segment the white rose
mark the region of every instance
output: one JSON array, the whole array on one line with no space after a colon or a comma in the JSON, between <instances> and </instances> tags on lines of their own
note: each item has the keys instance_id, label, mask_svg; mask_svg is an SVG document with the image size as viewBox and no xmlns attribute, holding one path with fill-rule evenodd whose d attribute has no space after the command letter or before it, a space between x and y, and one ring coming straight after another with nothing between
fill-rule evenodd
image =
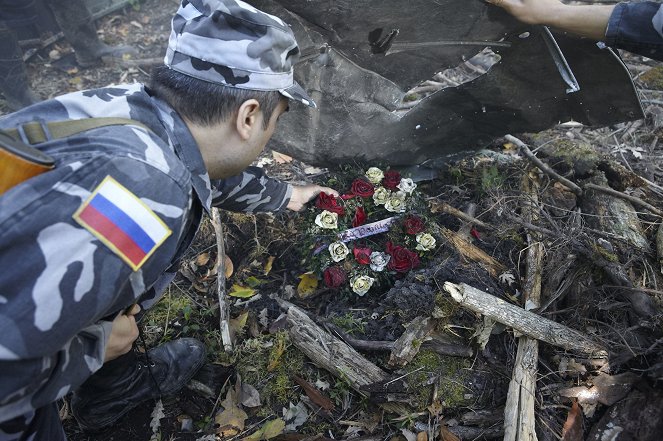
<instances>
[{"instance_id":1,"label":"white rose","mask_svg":"<svg viewBox=\"0 0 663 441\"><path fill-rule=\"evenodd\" d=\"M380 183L384 177L384 175L383 171L376 167L371 167L366 171L365 175L371 183L376 185Z\"/></svg>"},{"instance_id":2,"label":"white rose","mask_svg":"<svg viewBox=\"0 0 663 441\"><path fill-rule=\"evenodd\" d=\"M325 229L337 229L338 214L325 210L316 216L315 220L315 224Z\"/></svg>"},{"instance_id":3,"label":"white rose","mask_svg":"<svg viewBox=\"0 0 663 441\"><path fill-rule=\"evenodd\" d=\"M334 262L339 262L345 259L345 258L349 253L349 249L344 243L340 242L333 242L328 248L330 254Z\"/></svg>"},{"instance_id":4,"label":"white rose","mask_svg":"<svg viewBox=\"0 0 663 441\"><path fill-rule=\"evenodd\" d=\"M412 179L408 178L402 178L399 185L398 184L397 188L408 194L411 194L417 187L417 185Z\"/></svg>"},{"instance_id":5,"label":"white rose","mask_svg":"<svg viewBox=\"0 0 663 441\"><path fill-rule=\"evenodd\" d=\"M418 233L416 237L417 244L416 249L422 251L429 251L434 249L436 244L436 240L431 234L427 233Z\"/></svg>"},{"instance_id":6,"label":"white rose","mask_svg":"<svg viewBox=\"0 0 663 441\"><path fill-rule=\"evenodd\" d=\"M370 268L374 271L379 272L383 271L390 260L391 256L385 253L379 252L372 252L370 256Z\"/></svg>"},{"instance_id":7,"label":"white rose","mask_svg":"<svg viewBox=\"0 0 663 441\"><path fill-rule=\"evenodd\" d=\"M365 295L371 287L375 279L367 276L360 276L352 279L351 282L352 291L361 296Z\"/></svg>"},{"instance_id":8,"label":"white rose","mask_svg":"<svg viewBox=\"0 0 663 441\"><path fill-rule=\"evenodd\" d=\"M386 188L379 186L381 187L376 188L374 193L373 196L373 200L376 205L384 205L389 198L390 197L390 193Z\"/></svg>"},{"instance_id":9,"label":"white rose","mask_svg":"<svg viewBox=\"0 0 663 441\"><path fill-rule=\"evenodd\" d=\"M391 195L385 204L385 209L390 212L399 213L405 212L406 206L404 197L400 197L399 193L405 193L399 192Z\"/></svg>"}]
</instances>

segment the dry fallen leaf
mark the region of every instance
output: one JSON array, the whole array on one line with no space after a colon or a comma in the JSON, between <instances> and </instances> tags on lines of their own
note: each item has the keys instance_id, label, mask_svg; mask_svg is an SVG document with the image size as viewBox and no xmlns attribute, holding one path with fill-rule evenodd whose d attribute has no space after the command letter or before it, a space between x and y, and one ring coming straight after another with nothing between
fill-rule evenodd
<instances>
[{"instance_id":1,"label":"dry fallen leaf","mask_svg":"<svg viewBox=\"0 0 663 441\"><path fill-rule=\"evenodd\" d=\"M257 407L261 405L261 401L260 394L257 389L253 386L247 383L241 383L241 398L240 400L243 406L252 408Z\"/></svg>"},{"instance_id":2,"label":"dry fallen leaf","mask_svg":"<svg viewBox=\"0 0 663 441\"><path fill-rule=\"evenodd\" d=\"M255 289L248 287L244 287L240 285L233 284L231 291L227 294L230 296L240 298L249 298L253 296L257 293Z\"/></svg>"},{"instance_id":3,"label":"dry fallen leaf","mask_svg":"<svg viewBox=\"0 0 663 441\"><path fill-rule=\"evenodd\" d=\"M440 433L441 441L462 441L457 436L450 431L444 426L440 426Z\"/></svg>"},{"instance_id":4,"label":"dry fallen leaf","mask_svg":"<svg viewBox=\"0 0 663 441\"><path fill-rule=\"evenodd\" d=\"M428 441L428 436L427 432L423 431L418 433L417 434L416 441Z\"/></svg>"},{"instance_id":5,"label":"dry fallen leaf","mask_svg":"<svg viewBox=\"0 0 663 441\"><path fill-rule=\"evenodd\" d=\"M200 254L196 257L196 263L198 266L202 266L206 265L209 261L210 260L210 256L209 253L205 252Z\"/></svg>"},{"instance_id":6,"label":"dry fallen leaf","mask_svg":"<svg viewBox=\"0 0 663 441\"><path fill-rule=\"evenodd\" d=\"M298 285L297 290L298 293L301 298L305 298L312 294L316 289L318 285L318 280L313 272L308 272L299 276L300 282Z\"/></svg>"},{"instance_id":7,"label":"dry fallen leaf","mask_svg":"<svg viewBox=\"0 0 663 441\"><path fill-rule=\"evenodd\" d=\"M328 412L333 411L334 407L334 403L328 398L319 391L312 385L302 378L297 376L293 376L293 378L298 385L300 385L306 394L311 400L314 403L319 406L323 409Z\"/></svg>"},{"instance_id":8,"label":"dry fallen leaf","mask_svg":"<svg viewBox=\"0 0 663 441\"><path fill-rule=\"evenodd\" d=\"M240 332L245 326L249 315L247 310L235 318L234 319L230 319L229 324L232 334L236 334Z\"/></svg>"},{"instance_id":9,"label":"dry fallen leaf","mask_svg":"<svg viewBox=\"0 0 663 441\"><path fill-rule=\"evenodd\" d=\"M262 426L262 428L255 432L251 435L242 439L242 441L255 441L268 440L282 434L285 427L285 423L282 419L278 418L267 422Z\"/></svg>"},{"instance_id":10,"label":"dry fallen leaf","mask_svg":"<svg viewBox=\"0 0 663 441\"><path fill-rule=\"evenodd\" d=\"M293 161L293 157L274 151L272 151L272 155L274 160L279 164L284 164L289 163Z\"/></svg>"},{"instance_id":11,"label":"dry fallen leaf","mask_svg":"<svg viewBox=\"0 0 663 441\"><path fill-rule=\"evenodd\" d=\"M583 419L579 404L575 399L571 409L569 412L566 422L564 423L562 435L562 441L583 441L583 434L582 423Z\"/></svg>"},{"instance_id":12,"label":"dry fallen leaf","mask_svg":"<svg viewBox=\"0 0 663 441\"><path fill-rule=\"evenodd\" d=\"M264 275L268 275L271 272L274 260L275 260L275 256L269 256L264 268Z\"/></svg>"},{"instance_id":13,"label":"dry fallen leaf","mask_svg":"<svg viewBox=\"0 0 663 441\"><path fill-rule=\"evenodd\" d=\"M228 392L225 399L220 405L225 409L216 415L215 421L218 426L217 433L224 437L229 437L237 435L243 431L245 426L245 422L248 417L246 413L238 406L236 399L235 388L229 388Z\"/></svg>"}]
</instances>

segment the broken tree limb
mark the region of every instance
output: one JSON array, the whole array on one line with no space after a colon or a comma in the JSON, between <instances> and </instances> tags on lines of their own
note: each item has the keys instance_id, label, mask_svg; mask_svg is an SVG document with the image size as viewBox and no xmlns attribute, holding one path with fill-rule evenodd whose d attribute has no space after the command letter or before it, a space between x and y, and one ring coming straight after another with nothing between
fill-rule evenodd
<instances>
[{"instance_id":1,"label":"broken tree limb","mask_svg":"<svg viewBox=\"0 0 663 441\"><path fill-rule=\"evenodd\" d=\"M583 192L581 188L576 184L560 175L534 155L534 154L523 141L511 135L506 135L505 139L517 146L522 153L535 165L544 173L554 180L559 182L566 186L574 193L579 196L581 196Z\"/></svg>"},{"instance_id":2,"label":"broken tree limb","mask_svg":"<svg viewBox=\"0 0 663 441\"><path fill-rule=\"evenodd\" d=\"M477 247L463 239L459 234L442 227L441 232L444 236L462 256L478 263L495 278L506 271L506 267L483 251Z\"/></svg>"},{"instance_id":3,"label":"broken tree limb","mask_svg":"<svg viewBox=\"0 0 663 441\"><path fill-rule=\"evenodd\" d=\"M451 215L471 224L478 226L484 229L492 229L492 227L484 222L474 217L469 215L462 211L444 202L432 202L431 212L435 213L439 212L443 212Z\"/></svg>"},{"instance_id":4,"label":"broken tree limb","mask_svg":"<svg viewBox=\"0 0 663 441\"><path fill-rule=\"evenodd\" d=\"M627 288L623 290L619 290L619 294L631 303L634 312L639 316L646 319L651 319L658 311L652 299L646 294L635 287L633 283L626 273L622 265L617 262L612 262L600 255L602 254L593 251L580 240L576 237L570 237L568 238L573 250L583 255L595 265L603 270L606 276L617 286ZM539 232L553 238L558 238L562 232L554 232L550 230L525 221L515 216L505 213L504 216L527 229Z\"/></svg>"},{"instance_id":5,"label":"broken tree limb","mask_svg":"<svg viewBox=\"0 0 663 441\"><path fill-rule=\"evenodd\" d=\"M212 223L214 227L217 245L217 294L219 303L220 323L220 331L225 352L233 352L232 338L230 334L229 319L230 321L230 311L226 299L227 296L225 286L226 279L225 262L225 246L223 234L223 227L220 219L219 210L216 208L212 208Z\"/></svg>"},{"instance_id":6,"label":"broken tree limb","mask_svg":"<svg viewBox=\"0 0 663 441\"><path fill-rule=\"evenodd\" d=\"M656 237L656 244L658 259L659 263L661 267L661 272L663 275L663 224L662 222L659 226Z\"/></svg>"},{"instance_id":7,"label":"broken tree limb","mask_svg":"<svg viewBox=\"0 0 663 441\"><path fill-rule=\"evenodd\" d=\"M509 385L504 417L504 424L505 430L504 441L537 441L535 426L535 403L536 381L538 362L538 341L528 336L520 336L518 344L518 348L511 381ZM526 275L523 291L526 310L539 307L541 302L542 266L544 250L540 234L535 232L527 232L528 245L526 263ZM540 216L538 195L539 187L535 179L525 174L522 184L523 191L527 196L523 210L527 219L531 222L535 222Z\"/></svg>"},{"instance_id":8,"label":"broken tree limb","mask_svg":"<svg viewBox=\"0 0 663 441\"><path fill-rule=\"evenodd\" d=\"M291 340L295 346L317 365L347 382L353 389L362 394L367 394L361 387L385 381L389 375L364 357L344 342L329 333L316 324L302 309L285 301L278 299L283 308L287 310L286 322Z\"/></svg>"},{"instance_id":9,"label":"broken tree limb","mask_svg":"<svg viewBox=\"0 0 663 441\"><path fill-rule=\"evenodd\" d=\"M381 341L363 340L357 339L346 333L337 326L331 323L325 323L325 326L332 330L339 335L341 339L354 348L358 350L367 351L392 351L395 345L395 341ZM474 352L470 347L462 345L442 342L434 337L426 341L421 345L421 349L425 349L433 351L441 355L447 356L466 357L471 357Z\"/></svg>"},{"instance_id":10,"label":"broken tree limb","mask_svg":"<svg viewBox=\"0 0 663 441\"><path fill-rule=\"evenodd\" d=\"M513 305L505 301L466 284L456 284L449 282L444 282L444 290L450 294L453 299L465 307L499 322L505 324L522 333L529 336L567 350L579 351L595 357L607 357L606 349L591 339L577 331L565 326Z\"/></svg>"},{"instance_id":11,"label":"broken tree limb","mask_svg":"<svg viewBox=\"0 0 663 441\"><path fill-rule=\"evenodd\" d=\"M614 189L599 185L589 183L582 186L586 189L589 189L607 194L630 202L634 205L644 208L660 217L663 217L663 212L657 208L639 198L625 194Z\"/></svg>"},{"instance_id":12,"label":"broken tree limb","mask_svg":"<svg viewBox=\"0 0 663 441\"><path fill-rule=\"evenodd\" d=\"M388 364L393 367L402 367L411 361L416 356L420 349L424 340L432 333L438 320L428 317L417 317L405 326L406 330L399 339L397 339L392 350Z\"/></svg>"}]
</instances>

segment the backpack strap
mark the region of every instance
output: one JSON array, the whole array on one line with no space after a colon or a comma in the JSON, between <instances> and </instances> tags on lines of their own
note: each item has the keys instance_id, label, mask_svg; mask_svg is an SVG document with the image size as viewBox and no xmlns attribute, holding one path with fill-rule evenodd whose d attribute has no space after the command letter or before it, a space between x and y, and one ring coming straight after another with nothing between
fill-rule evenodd
<instances>
[{"instance_id":1,"label":"backpack strap","mask_svg":"<svg viewBox=\"0 0 663 441\"><path fill-rule=\"evenodd\" d=\"M36 121L23 124L14 129L10 129L2 131L17 141L21 141L26 144L32 145L41 143L55 139L63 139L90 130L103 127L115 125L133 125L144 129L150 131L148 127L138 121L126 118L102 117L96 118L87 118L72 120L59 121L46 123L42 121Z\"/></svg>"},{"instance_id":2,"label":"backpack strap","mask_svg":"<svg viewBox=\"0 0 663 441\"><path fill-rule=\"evenodd\" d=\"M56 163L52 158L33 146L37 144L56 139L63 139L90 130L103 127L117 125L133 125L151 131L148 127L137 121L125 118L99 117L51 122L37 121L23 124L14 129L0 130L0 196L9 189L33 177L52 169Z\"/></svg>"}]
</instances>

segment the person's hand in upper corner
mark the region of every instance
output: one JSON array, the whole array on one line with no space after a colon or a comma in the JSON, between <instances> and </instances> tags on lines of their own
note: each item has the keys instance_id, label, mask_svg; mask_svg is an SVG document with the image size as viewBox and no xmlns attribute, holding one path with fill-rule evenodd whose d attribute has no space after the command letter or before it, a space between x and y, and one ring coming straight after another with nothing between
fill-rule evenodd
<instances>
[{"instance_id":1,"label":"person's hand in upper corner","mask_svg":"<svg viewBox=\"0 0 663 441\"><path fill-rule=\"evenodd\" d=\"M500 7L524 23L546 25L584 37L600 40L604 38L608 22L616 5L567 5L557 0L484 0L488 3Z\"/></svg>"},{"instance_id":2,"label":"person's hand in upper corner","mask_svg":"<svg viewBox=\"0 0 663 441\"><path fill-rule=\"evenodd\" d=\"M309 184L305 185L293 185L292 195L287 205L287 208L293 211L301 211L309 201L318 196L322 192L338 197L339 193L331 188L313 184Z\"/></svg>"}]
</instances>

